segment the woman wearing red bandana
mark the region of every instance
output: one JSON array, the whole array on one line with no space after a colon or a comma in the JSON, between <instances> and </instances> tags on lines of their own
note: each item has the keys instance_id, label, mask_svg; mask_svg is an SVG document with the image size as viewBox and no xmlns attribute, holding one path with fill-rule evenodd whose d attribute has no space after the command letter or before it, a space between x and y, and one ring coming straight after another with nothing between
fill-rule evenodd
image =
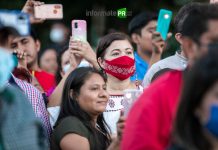
<instances>
[{"instance_id":1,"label":"woman wearing red bandana","mask_svg":"<svg viewBox=\"0 0 218 150\"><path fill-rule=\"evenodd\" d=\"M123 91L127 89L137 89L137 88L136 84L130 81L130 77L134 74L135 70L135 62L134 57L133 48L130 41L128 36L122 33L113 33L105 36L101 39L98 45L97 50L97 60L101 68L106 74L108 78L107 87L107 91L109 92L110 96L106 110L104 113L104 117L112 132L112 134L116 134L116 124L120 116L120 111L124 108L123 103Z\"/></svg>"}]
</instances>

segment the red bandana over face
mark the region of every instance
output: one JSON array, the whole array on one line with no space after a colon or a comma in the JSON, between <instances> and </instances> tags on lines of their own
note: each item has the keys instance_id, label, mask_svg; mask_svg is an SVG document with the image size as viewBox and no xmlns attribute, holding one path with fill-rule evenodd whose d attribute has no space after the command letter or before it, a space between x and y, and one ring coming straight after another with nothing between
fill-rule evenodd
<instances>
[{"instance_id":1,"label":"red bandana over face","mask_svg":"<svg viewBox=\"0 0 218 150\"><path fill-rule=\"evenodd\" d=\"M119 79L120 80L124 80L128 78L134 74L135 70L135 63L134 59L131 58L127 56L121 56L123 57L119 57L115 59L108 61L109 60L105 60L104 65L104 69L106 73L110 74L115 77Z\"/></svg>"}]
</instances>

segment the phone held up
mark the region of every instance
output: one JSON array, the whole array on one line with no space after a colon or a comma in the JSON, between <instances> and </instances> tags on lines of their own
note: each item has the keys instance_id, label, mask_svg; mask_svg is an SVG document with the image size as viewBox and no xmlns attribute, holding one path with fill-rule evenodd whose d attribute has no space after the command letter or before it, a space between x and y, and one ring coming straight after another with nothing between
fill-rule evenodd
<instances>
[{"instance_id":1,"label":"phone held up","mask_svg":"<svg viewBox=\"0 0 218 150\"><path fill-rule=\"evenodd\" d=\"M40 19L62 19L63 17L63 8L62 4L42 4L44 5L36 6L34 8L34 14L35 18Z\"/></svg>"},{"instance_id":2,"label":"phone held up","mask_svg":"<svg viewBox=\"0 0 218 150\"><path fill-rule=\"evenodd\" d=\"M73 40L77 40L79 41L86 42L87 40L87 24L85 20L72 20L72 36Z\"/></svg>"},{"instance_id":3,"label":"phone held up","mask_svg":"<svg viewBox=\"0 0 218 150\"><path fill-rule=\"evenodd\" d=\"M172 17L172 11L164 9L162 9L159 11L159 15L158 18L156 31L160 33L162 38L165 40L167 39L167 35L169 30L170 24Z\"/></svg>"}]
</instances>

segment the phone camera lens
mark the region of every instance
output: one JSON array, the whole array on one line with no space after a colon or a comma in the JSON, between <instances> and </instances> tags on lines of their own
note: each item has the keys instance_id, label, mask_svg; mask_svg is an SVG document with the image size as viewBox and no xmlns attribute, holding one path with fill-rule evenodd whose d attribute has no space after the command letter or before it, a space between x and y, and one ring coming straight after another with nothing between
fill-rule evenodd
<instances>
[{"instance_id":1,"label":"phone camera lens","mask_svg":"<svg viewBox=\"0 0 218 150\"><path fill-rule=\"evenodd\" d=\"M78 24L77 21L74 25L75 28L78 28Z\"/></svg>"},{"instance_id":2,"label":"phone camera lens","mask_svg":"<svg viewBox=\"0 0 218 150\"><path fill-rule=\"evenodd\" d=\"M24 20L24 17L23 16L19 16L18 19L20 20Z\"/></svg>"}]
</instances>

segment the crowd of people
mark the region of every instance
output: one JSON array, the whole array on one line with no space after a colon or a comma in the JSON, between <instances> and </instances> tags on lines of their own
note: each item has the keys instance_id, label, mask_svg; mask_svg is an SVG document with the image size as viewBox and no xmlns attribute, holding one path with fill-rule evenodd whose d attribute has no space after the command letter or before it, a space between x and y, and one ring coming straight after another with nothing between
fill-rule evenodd
<instances>
[{"instance_id":1,"label":"crowd of people","mask_svg":"<svg viewBox=\"0 0 218 150\"><path fill-rule=\"evenodd\" d=\"M96 48L92 48L88 41L76 41L70 35L70 30L61 22L57 22L51 27L50 38L53 44L42 51L40 39L32 26L29 35L23 35L13 27L3 25L0 19L0 150L82 150L188 150L214 150L218 149L218 43L218 3L208 3L192 2L181 7L174 18L175 38L180 45L180 49L175 51L175 55L162 59L161 58L167 44L167 40L163 40L161 34L156 29L158 17L157 13L145 11L133 17L128 26L128 33L114 32L104 35L100 39ZM45 20L34 18L34 7L45 4L41 1L27 0L21 12L29 14L31 24L42 24ZM128 114L124 116L128 95L124 95L126 90L135 91L142 93L139 97L132 99L131 108ZM168 32L168 38L173 35Z\"/></svg>"}]
</instances>

